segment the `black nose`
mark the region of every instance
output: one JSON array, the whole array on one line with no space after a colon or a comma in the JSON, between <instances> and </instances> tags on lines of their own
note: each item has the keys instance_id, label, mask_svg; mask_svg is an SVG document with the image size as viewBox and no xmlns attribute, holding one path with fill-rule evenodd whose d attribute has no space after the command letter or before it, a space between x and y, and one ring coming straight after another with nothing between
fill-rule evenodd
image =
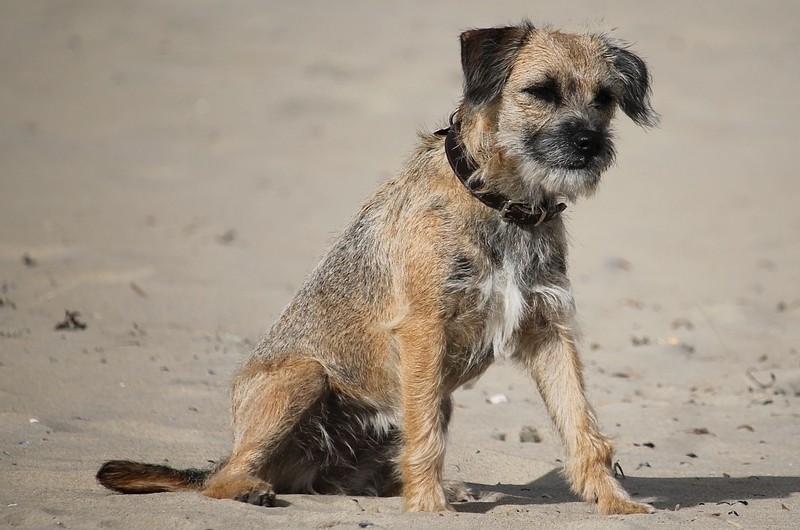
<instances>
[{"instance_id":1,"label":"black nose","mask_svg":"<svg viewBox=\"0 0 800 530\"><path fill-rule=\"evenodd\" d=\"M573 137L573 142L579 153L587 158L595 157L601 149L603 141L603 136L598 132L587 129L581 129L576 132Z\"/></svg>"}]
</instances>

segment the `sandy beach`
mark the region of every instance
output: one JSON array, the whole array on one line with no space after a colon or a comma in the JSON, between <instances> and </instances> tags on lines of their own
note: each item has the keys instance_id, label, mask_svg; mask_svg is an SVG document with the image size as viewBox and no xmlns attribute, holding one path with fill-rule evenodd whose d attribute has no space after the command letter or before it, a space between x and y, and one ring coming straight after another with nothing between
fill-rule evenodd
<instances>
[{"instance_id":1,"label":"sandy beach","mask_svg":"<svg viewBox=\"0 0 800 530\"><path fill-rule=\"evenodd\" d=\"M0 6L0 528L188 528L460 529L585 528L790 528L800 526L800 186L794 118L800 117L800 4L788 1L564 2L278 2L9 0ZM616 125L618 157L595 198L569 206L570 270L577 301L589 391L604 432L614 438L626 490L659 509L653 515L599 516L572 494L559 474L564 454L533 384L512 366L495 366L471 388L459 390L448 445L445 477L467 482L479 497L445 514L403 514L399 498L285 495L279 508L263 508L184 493L123 496L104 490L93 477L104 460L125 458L184 467L207 467L230 451L228 392L231 375L362 201L401 167L421 132L438 129L458 102L462 85L457 36L462 30L516 22L522 18L572 31L602 31L630 42L652 68L654 106L663 116L660 128L646 132L622 116ZM508 400L493 405L488 398L500 394Z\"/></svg>"}]
</instances>

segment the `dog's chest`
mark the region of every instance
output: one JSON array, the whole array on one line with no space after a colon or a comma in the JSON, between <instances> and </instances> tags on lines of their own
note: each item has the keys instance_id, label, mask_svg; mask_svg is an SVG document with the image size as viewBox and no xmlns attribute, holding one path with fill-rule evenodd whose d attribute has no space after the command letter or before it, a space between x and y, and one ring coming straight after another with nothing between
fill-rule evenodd
<instances>
[{"instance_id":1,"label":"dog's chest","mask_svg":"<svg viewBox=\"0 0 800 530\"><path fill-rule=\"evenodd\" d=\"M480 349L486 352L490 349L495 359L504 360L514 355L520 345L520 331L529 329L538 322L571 317L574 305L564 265L565 259L562 239L542 236L537 239L526 233L501 239L495 243L496 259L483 276L476 279L476 287L479 293L479 303L484 315Z\"/></svg>"}]
</instances>

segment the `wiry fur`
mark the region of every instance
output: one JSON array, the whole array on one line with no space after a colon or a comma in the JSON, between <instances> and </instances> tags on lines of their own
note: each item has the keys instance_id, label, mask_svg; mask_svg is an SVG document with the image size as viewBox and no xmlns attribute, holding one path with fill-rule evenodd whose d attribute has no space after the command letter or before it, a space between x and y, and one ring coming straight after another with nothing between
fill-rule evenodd
<instances>
[{"instance_id":1,"label":"wiry fur","mask_svg":"<svg viewBox=\"0 0 800 530\"><path fill-rule=\"evenodd\" d=\"M270 505L276 493L335 493L403 496L405 509L433 511L451 509L442 476L447 427L452 413L451 392L482 374L495 359L510 359L531 373L569 454L565 472L574 490L604 513L646 512L652 508L631 500L611 474L612 443L598 432L594 413L586 400L582 370L575 343L574 308L566 266L566 231L561 217L532 228L502 222L499 214L476 200L452 174L440 136L425 135L405 168L367 200L236 376L232 391L234 445L230 458L209 475L127 462L107 462L97 474L102 485L125 493L199 488L206 496ZM461 38L465 97L455 116L461 125L463 145L481 168L472 178L476 184L518 200L549 204L591 194L614 157L610 124L616 105L644 126L657 120L648 102L649 76L640 58L600 37L564 34L523 25L465 32Z\"/></svg>"}]
</instances>

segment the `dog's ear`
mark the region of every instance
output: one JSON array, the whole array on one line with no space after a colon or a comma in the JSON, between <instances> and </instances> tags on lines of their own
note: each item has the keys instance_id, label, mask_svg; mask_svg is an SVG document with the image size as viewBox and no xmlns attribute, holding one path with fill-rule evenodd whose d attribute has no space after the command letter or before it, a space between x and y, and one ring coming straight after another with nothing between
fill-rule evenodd
<instances>
[{"instance_id":1,"label":"dog's ear","mask_svg":"<svg viewBox=\"0 0 800 530\"><path fill-rule=\"evenodd\" d=\"M651 127L658 125L660 117L652 107L650 101L650 74L644 61L625 47L611 42L607 42L608 47L607 54L613 65L622 88L622 99L619 107L636 123L642 126Z\"/></svg>"},{"instance_id":2,"label":"dog's ear","mask_svg":"<svg viewBox=\"0 0 800 530\"><path fill-rule=\"evenodd\" d=\"M518 51L533 28L529 22L524 22L519 26L513 26L470 30L461 34L461 59L464 78L464 101L471 106L477 106L490 102L499 96L510 72Z\"/></svg>"}]
</instances>

